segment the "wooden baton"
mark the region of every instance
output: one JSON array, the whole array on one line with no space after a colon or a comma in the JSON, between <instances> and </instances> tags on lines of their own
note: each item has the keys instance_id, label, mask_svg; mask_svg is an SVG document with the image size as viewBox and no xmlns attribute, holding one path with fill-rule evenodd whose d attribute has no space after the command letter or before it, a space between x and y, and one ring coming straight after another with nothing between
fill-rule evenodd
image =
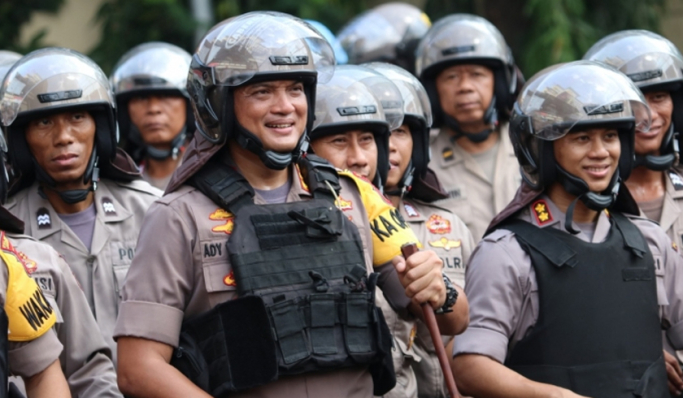
<instances>
[{"instance_id":1,"label":"wooden baton","mask_svg":"<svg viewBox=\"0 0 683 398\"><path fill-rule=\"evenodd\" d=\"M429 330L446 383L451 398L462 398L457 388L449 362L449 357L447 354L444 346L436 319L434 311L428 303L422 303L421 306L423 312L425 323ZM402 246L401 249L403 256L407 259L413 254L419 251L419 249L415 243L410 243Z\"/></svg>"}]
</instances>

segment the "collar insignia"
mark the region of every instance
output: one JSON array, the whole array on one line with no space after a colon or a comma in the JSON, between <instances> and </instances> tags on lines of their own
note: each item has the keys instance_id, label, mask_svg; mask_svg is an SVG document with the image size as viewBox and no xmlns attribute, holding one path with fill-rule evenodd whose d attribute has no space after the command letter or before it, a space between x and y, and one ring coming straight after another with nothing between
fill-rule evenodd
<instances>
[{"instance_id":1,"label":"collar insignia","mask_svg":"<svg viewBox=\"0 0 683 398\"><path fill-rule=\"evenodd\" d=\"M454 153L452 148L444 148L442 152L442 156L443 160L448 161L454 160L453 159L454 157Z\"/></svg>"},{"instance_id":2,"label":"collar insignia","mask_svg":"<svg viewBox=\"0 0 683 398\"><path fill-rule=\"evenodd\" d=\"M407 202L404 202L404 209L408 217L412 218L415 217L419 217L419 213L416 210L413 205Z\"/></svg>"},{"instance_id":3,"label":"collar insignia","mask_svg":"<svg viewBox=\"0 0 683 398\"><path fill-rule=\"evenodd\" d=\"M451 240L447 238L443 237L442 238L433 242L429 242L430 246L437 248L442 248L448 251L453 248L459 248L461 245L461 240Z\"/></svg>"},{"instance_id":4,"label":"collar insignia","mask_svg":"<svg viewBox=\"0 0 683 398\"><path fill-rule=\"evenodd\" d=\"M542 199L535 202L531 205L532 210L535 217L538 225L544 225L548 223L553 221L553 218L550 212L547 203Z\"/></svg>"},{"instance_id":5,"label":"collar insignia","mask_svg":"<svg viewBox=\"0 0 683 398\"><path fill-rule=\"evenodd\" d=\"M104 211L105 215L116 215L116 210L113 202L110 198L106 197L103 197L101 203L102 207Z\"/></svg>"},{"instance_id":6,"label":"collar insignia","mask_svg":"<svg viewBox=\"0 0 683 398\"><path fill-rule=\"evenodd\" d=\"M676 173L670 170L669 175L670 179L675 190L678 191L683 190L683 178Z\"/></svg>"},{"instance_id":7,"label":"collar insignia","mask_svg":"<svg viewBox=\"0 0 683 398\"><path fill-rule=\"evenodd\" d=\"M449 221L437 214L432 214L427 221L426 225L429 231L433 234L438 234L443 235L451 232L451 226Z\"/></svg>"},{"instance_id":8,"label":"collar insignia","mask_svg":"<svg viewBox=\"0 0 683 398\"><path fill-rule=\"evenodd\" d=\"M37 210L36 218L37 222L37 224L39 229L50 229L51 227L51 219L49 211L46 208L42 207Z\"/></svg>"},{"instance_id":9,"label":"collar insignia","mask_svg":"<svg viewBox=\"0 0 683 398\"><path fill-rule=\"evenodd\" d=\"M224 224L213 227L212 230L213 232L222 233L229 235L232 233L234 225L234 215L231 213L221 208L219 208L209 215L209 219L216 221L225 221Z\"/></svg>"}]
</instances>

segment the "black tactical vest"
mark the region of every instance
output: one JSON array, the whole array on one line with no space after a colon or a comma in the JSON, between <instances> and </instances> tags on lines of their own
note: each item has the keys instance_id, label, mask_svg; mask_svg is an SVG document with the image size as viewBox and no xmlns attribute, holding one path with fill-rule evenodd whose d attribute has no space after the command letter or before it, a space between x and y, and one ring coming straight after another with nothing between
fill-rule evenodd
<instances>
[{"instance_id":1,"label":"black tactical vest","mask_svg":"<svg viewBox=\"0 0 683 398\"><path fill-rule=\"evenodd\" d=\"M537 279L539 292L539 313L537 322L529 334L519 341L508 356L505 365L531 380L560 386L582 395L598 398L668 397L667 377L662 354L662 341L653 257L644 238L636 226L620 213L612 213L611 218L612 225L607 240L598 244L586 242L555 228L542 229L520 220L507 222L499 227L513 231L520 245L530 255Z\"/></svg>"},{"instance_id":2,"label":"black tactical vest","mask_svg":"<svg viewBox=\"0 0 683 398\"><path fill-rule=\"evenodd\" d=\"M201 352L203 358L194 359L200 366L176 366L198 385L216 397L265 384L282 376L360 366L374 366L389 354L392 342L381 311L375 304L374 294L376 275L367 275L362 242L356 227L335 205L332 190L339 192L340 187L336 171L322 159L310 155L300 164L314 198L306 201L280 204L258 205L253 204L254 192L245 179L234 170L218 162L212 162L194 177L193 184L216 203L235 215L234 227L227 245L239 297L184 323L180 346L174 356L177 362L188 350ZM384 393L394 386L388 384L378 391L376 382L375 393Z\"/></svg>"}]
</instances>

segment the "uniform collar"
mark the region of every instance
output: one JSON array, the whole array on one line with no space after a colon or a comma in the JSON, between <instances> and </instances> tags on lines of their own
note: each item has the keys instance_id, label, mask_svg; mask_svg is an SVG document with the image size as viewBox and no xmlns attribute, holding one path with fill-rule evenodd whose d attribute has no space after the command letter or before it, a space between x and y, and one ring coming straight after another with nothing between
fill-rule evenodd
<instances>
[{"instance_id":1,"label":"uniform collar","mask_svg":"<svg viewBox=\"0 0 683 398\"><path fill-rule=\"evenodd\" d=\"M96 223L92 243L91 251L94 255L101 250L107 237L102 235L108 235L107 229L98 228L98 224L103 224L119 222L133 216L112 194L107 182L100 181L94 195L94 201L96 208ZM28 188L27 197L31 229L34 238L41 240L63 230L63 222L49 201L38 194L39 186L37 182ZM64 243L80 249L84 248L82 243L72 231L71 233L61 233L61 239Z\"/></svg>"},{"instance_id":2,"label":"uniform collar","mask_svg":"<svg viewBox=\"0 0 683 398\"><path fill-rule=\"evenodd\" d=\"M421 210L414 200L408 199L409 200L403 199L399 202L398 209L404 220L408 222L423 222L428 219L425 214Z\"/></svg>"},{"instance_id":3,"label":"uniform collar","mask_svg":"<svg viewBox=\"0 0 683 398\"><path fill-rule=\"evenodd\" d=\"M566 214L559 209L546 195L542 195L526 206L526 211L521 213L520 217L524 220L533 224L540 228L544 228L551 227L565 231L565 220ZM591 243L597 243L604 241L609 233L611 225L607 211L600 211L596 226ZM588 237L582 231L576 236L585 241L589 241Z\"/></svg>"}]
</instances>

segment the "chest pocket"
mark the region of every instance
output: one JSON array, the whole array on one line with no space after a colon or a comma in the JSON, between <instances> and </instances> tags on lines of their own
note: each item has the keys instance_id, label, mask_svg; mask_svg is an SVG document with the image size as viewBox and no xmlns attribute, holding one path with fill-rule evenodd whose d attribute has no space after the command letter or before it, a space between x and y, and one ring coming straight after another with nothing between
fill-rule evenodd
<instances>
[{"instance_id":1,"label":"chest pocket","mask_svg":"<svg viewBox=\"0 0 683 398\"><path fill-rule=\"evenodd\" d=\"M657 294L658 304L661 306L668 306L669 304L664 283L664 260L662 256L658 254L653 253L653 257L655 269L657 289Z\"/></svg>"},{"instance_id":2,"label":"chest pocket","mask_svg":"<svg viewBox=\"0 0 683 398\"><path fill-rule=\"evenodd\" d=\"M205 281L205 286L208 293L233 292L236 290L236 286L234 276L229 261L227 246L227 239L217 239L201 240L199 247L203 274Z\"/></svg>"},{"instance_id":3,"label":"chest pocket","mask_svg":"<svg viewBox=\"0 0 683 398\"><path fill-rule=\"evenodd\" d=\"M56 299L56 288L55 283L52 276L48 273L35 272L37 273L32 274L31 278L37 283L46 299L55 312L56 318L56 323L63 323L63 318L60 310L57 304Z\"/></svg>"},{"instance_id":4,"label":"chest pocket","mask_svg":"<svg viewBox=\"0 0 683 398\"><path fill-rule=\"evenodd\" d=\"M136 240L129 240L127 241L116 241L110 243L110 256L117 295L118 295L121 300L121 293L125 280L128 271L135 254Z\"/></svg>"}]
</instances>

